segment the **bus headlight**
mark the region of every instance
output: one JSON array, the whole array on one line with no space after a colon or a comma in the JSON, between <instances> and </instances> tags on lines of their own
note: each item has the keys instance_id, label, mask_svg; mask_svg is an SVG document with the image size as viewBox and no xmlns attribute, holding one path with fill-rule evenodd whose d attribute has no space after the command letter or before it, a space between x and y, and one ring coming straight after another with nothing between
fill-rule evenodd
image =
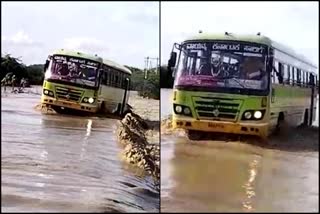
<instances>
[{"instance_id":1,"label":"bus headlight","mask_svg":"<svg viewBox=\"0 0 320 214\"><path fill-rule=\"evenodd\" d=\"M178 105L176 106L175 107L175 111L178 113L182 113L182 107Z\"/></svg>"},{"instance_id":2,"label":"bus headlight","mask_svg":"<svg viewBox=\"0 0 320 214\"><path fill-rule=\"evenodd\" d=\"M87 103L91 104L95 102L95 98L91 97L84 97L82 101L83 103Z\"/></svg>"},{"instance_id":3,"label":"bus headlight","mask_svg":"<svg viewBox=\"0 0 320 214\"><path fill-rule=\"evenodd\" d=\"M246 111L244 115L245 119L250 119L252 117L252 113L248 111L247 113Z\"/></svg>"},{"instance_id":4,"label":"bus headlight","mask_svg":"<svg viewBox=\"0 0 320 214\"><path fill-rule=\"evenodd\" d=\"M54 95L53 91L45 89L43 90L43 94L45 94L47 96L54 97Z\"/></svg>"},{"instance_id":5,"label":"bus headlight","mask_svg":"<svg viewBox=\"0 0 320 214\"><path fill-rule=\"evenodd\" d=\"M254 118L259 119L262 117L262 112L260 111L255 111L254 114Z\"/></svg>"},{"instance_id":6,"label":"bus headlight","mask_svg":"<svg viewBox=\"0 0 320 214\"><path fill-rule=\"evenodd\" d=\"M187 107L186 107L183 109L183 113L186 115L190 115L191 113L190 109Z\"/></svg>"},{"instance_id":7,"label":"bus headlight","mask_svg":"<svg viewBox=\"0 0 320 214\"><path fill-rule=\"evenodd\" d=\"M91 105L94 101L94 98L90 97L88 100L88 101Z\"/></svg>"},{"instance_id":8,"label":"bus headlight","mask_svg":"<svg viewBox=\"0 0 320 214\"><path fill-rule=\"evenodd\" d=\"M173 104L174 108L174 113L177 114L188 116L192 116L192 114L191 109L187 106L175 104Z\"/></svg>"},{"instance_id":9,"label":"bus headlight","mask_svg":"<svg viewBox=\"0 0 320 214\"><path fill-rule=\"evenodd\" d=\"M260 109L262 110L248 110L244 112L242 116L242 120L260 120L262 119L264 115L266 110L264 109Z\"/></svg>"}]
</instances>

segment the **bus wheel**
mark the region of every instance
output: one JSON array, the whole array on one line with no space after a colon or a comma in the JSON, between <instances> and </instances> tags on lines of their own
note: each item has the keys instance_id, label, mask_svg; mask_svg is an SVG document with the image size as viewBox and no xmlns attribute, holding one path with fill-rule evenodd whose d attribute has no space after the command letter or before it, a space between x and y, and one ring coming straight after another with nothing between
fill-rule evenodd
<instances>
[{"instance_id":1,"label":"bus wheel","mask_svg":"<svg viewBox=\"0 0 320 214\"><path fill-rule=\"evenodd\" d=\"M306 109L304 113L304 117L303 122L301 125L304 127L307 127L308 125L308 115L309 117L308 113L308 109Z\"/></svg>"},{"instance_id":2,"label":"bus wheel","mask_svg":"<svg viewBox=\"0 0 320 214\"><path fill-rule=\"evenodd\" d=\"M122 116L121 113L121 104L119 103L118 102L117 109L115 112L116 115Z\"/></svg>"},{"instance_id":3,"label":"bus wheel","mask_svg":"<svg viewBox=\"0 0 320 214\"><path fill-rule=\"evenodd\" d=\"M126 117L124 116L129 113L133 113L132 109L127 106L129 105L126 105L126 107L122 115L122 117Z\"/></svg>"},{"instance_id":4,"label":"bus wheel","mask_svg":"<svg viewBox=\"0 0 320 214\"><path fill-rule=\"evenodd\" d=\"M276 127L275 132L276 135L280 134L280 131L283 131L285 121L284 120L284 114L281 112L280 111L278 118Z\"/></svg>"},{"instance_id":5,"label":"bus wheel","mask_svg":"<svg viewBox=\"0 0 320 214\"><path fill-rule=\"evenodd\" d=\"M190 140L194 140L198 141L196 140L201 140L203 135L203 133L199 131L191 130L187 130L187 135L189 139Z\"/></svg>"},{"instance_id":6,"label":"bus wheel","mask_svg":"<svg viewBox=\"0 0 320 214\"><path fill-rule=\"evenodd\" d=\"M105 103L106 102L102 101L98 110L98 113L101 114L105 113Z\"/></svg>"}]
</instances>

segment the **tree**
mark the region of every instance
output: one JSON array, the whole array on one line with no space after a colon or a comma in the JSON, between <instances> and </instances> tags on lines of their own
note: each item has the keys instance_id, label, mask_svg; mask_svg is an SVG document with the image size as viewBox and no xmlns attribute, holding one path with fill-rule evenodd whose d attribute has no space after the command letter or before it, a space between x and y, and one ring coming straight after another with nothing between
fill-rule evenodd
<instances>
[{"instance_id":1,"label":"tree","mask_svg":"<svg viewBox=\"0 0 320 214\"><path fill-rule=\"evenodd\" d=\"M0 78L3 79L6 75L6 74L11 72L18 78L16 79L20 79L27 76L27 72L26 67L22 62L20 58L16 58L11 56L10 54L6 54L3 58L1 55L1 69Z\"/></svg>"},{"instance_id":2,"label":"tree","mask_svg":"<svg viewBox=\"0 0 320 214\"><path fill-rule=\"evenodd\" d=\"M128 66L124 66L126 67L132 71L130 90L133 90L138 91L138 95L145 97L156 99L160 99L160 90L159 83L160 77L159 73L156 73L157 68L153 68L148 71L147 77L145 80L145 72L142 70L138 68Z\"/></svg>"},{"instance_id":3,"label":"tree","mask_svg":"<svg viewBox=\"0 0 320 214\"><path fill-rule=\"evenodd\" d=\"M35 65L31 65L27 66L27 70L29 81L30 84L35 85L41 85L43 83L44 77L44 65L42 64L33 64Z\"/></svg>"}]
</instances>

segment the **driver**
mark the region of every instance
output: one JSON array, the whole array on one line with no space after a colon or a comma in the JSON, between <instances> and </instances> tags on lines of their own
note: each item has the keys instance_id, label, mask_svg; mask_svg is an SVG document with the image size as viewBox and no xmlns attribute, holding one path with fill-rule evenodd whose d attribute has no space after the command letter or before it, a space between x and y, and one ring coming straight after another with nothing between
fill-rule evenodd
<instances>
[{"instance_id":1,"label":"driver","mask_svg":"<svg viewBox=\"0 0 320 214\"><path fill-rule=\"evenodd\" d=\"M212 76L213 74L213 70L212 72L213 66L215 64L213 64L211 56L211 51L204 51L202 55L203 55L200 60L201 60L200 62L199 71L199 75L208 75Z\"/></svg>"},{"instance_id":2,"label":"driver","mask_svg":"<svg viewBox=\"0 0 320 214\"><path fill-rule=\"evenodd\" d=\"M68 69L70 73L69 72L70 76L75 77L73 76L78 76L78 74L77 69L78 71L76 64L74 63L70 63L69 61L68 65Z\"/></svg>"},{"instance_id":3,"label":"driver","mask_svg":"<svg viewBox=\"0 0 320 214\"><path fill-rule=\"evenodd\" d=\"M243 71L244 77L245 79L254 80L261 80L265 74L266 73L264 67L265 67L264 64L261 59L254 57L246 57L243 63Z\"/></svg>"}]
</instances>

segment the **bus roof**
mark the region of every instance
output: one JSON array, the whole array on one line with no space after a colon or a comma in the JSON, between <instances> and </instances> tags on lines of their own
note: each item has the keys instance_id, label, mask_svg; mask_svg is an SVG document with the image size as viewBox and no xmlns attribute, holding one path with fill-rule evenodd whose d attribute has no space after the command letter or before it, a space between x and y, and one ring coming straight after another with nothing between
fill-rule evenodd
<instances>
[{"instance_id":1,"label":"bus roof","mask_svg":"<svg viewBox=\"0 0 320 214\"><path fill-rule=\"evenodd\" d=\"M84 53L77 51L70 50L64 49L57 49L59 50L55 50L52 54L53 55L64 55L73 57L77 57L87 59L94 61L96 61L102 63L103 59L100 57L96 55L93 55Z\"/></svg>"},{"instance_id":2,"label":"bus roof","mask_svg":"<svg viewBox=\"0 0 320 214\"><path fill-rule=\"evenodd\" d=\"M288 47L275 41L270 39L269 37L261 35L247 34L236 34L230 33L226 34L226 33L222 34L222 33L218 34L204 33L200 33L196 35L191 37L190 37L185 40L185 42L191 41L216 40L229 40L238 41L249 42L267 45L272 47L277 50L293 57L315 68L317 68L317 66L310 61L304 56L300 54L297 54L295 51Z\"/></svg>"},{"instance_id":3,"label":"bus roof","mask_svg":"<svg viewBox=\"0 0 320 214\"><path fill-rule=\"evenodd\" d=\"M103 59L103 64L107 65L108 66L112 67L119 70L131 75L132 73L129 69L124 66L117 63L113 61L107 59Z\"/></svg>"}]
</instances>

